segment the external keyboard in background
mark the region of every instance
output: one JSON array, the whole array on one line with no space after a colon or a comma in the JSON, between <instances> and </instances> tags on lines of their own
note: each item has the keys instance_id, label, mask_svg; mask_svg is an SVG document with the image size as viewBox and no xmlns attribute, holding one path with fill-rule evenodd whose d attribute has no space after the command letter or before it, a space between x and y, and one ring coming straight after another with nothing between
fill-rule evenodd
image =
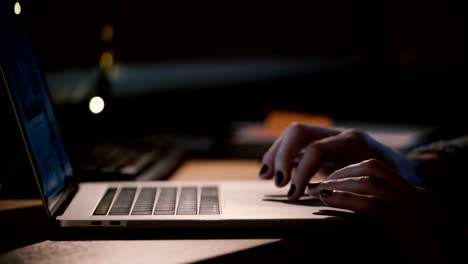
<instances>
[{"instance_id":1,"label":"external keyboard in background","mask_svg":"<svg viewBox=\"0 0 468 264\"><path fill-rule=\"evenodd\" d=\"M102 181L125 180L159 180L168 178L182 162L184 153L180 148L170 145L156 145L113 143L103 143L90 146L82 145L73 146L71 150L72 159L83 181Z\"/></svg>"}]
</instances>

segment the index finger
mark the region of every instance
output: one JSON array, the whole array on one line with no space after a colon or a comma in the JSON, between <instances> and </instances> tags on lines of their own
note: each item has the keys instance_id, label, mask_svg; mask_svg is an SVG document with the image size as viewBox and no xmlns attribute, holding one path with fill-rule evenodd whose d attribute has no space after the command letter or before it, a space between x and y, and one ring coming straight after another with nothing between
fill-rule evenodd
<instances>
[{"instance_id":1,"label":"index finger","mask_svg":"<svg viewBox=\"0 0 468 264\"><path fill-rule=\"evenodd\" d=\"M332 135L340 133L339 132L329 128L322 127L302 124L303 123L295 123L290 126L284 135L282 142L279 144L277 152L275 156L274 164L275 170L275 182L277 186L282 187L290 180L291 172L295 162L299 156L304 155L302 153L304 146L308 145L310 141L312 141Z\"/></svg>"}]
</instances>

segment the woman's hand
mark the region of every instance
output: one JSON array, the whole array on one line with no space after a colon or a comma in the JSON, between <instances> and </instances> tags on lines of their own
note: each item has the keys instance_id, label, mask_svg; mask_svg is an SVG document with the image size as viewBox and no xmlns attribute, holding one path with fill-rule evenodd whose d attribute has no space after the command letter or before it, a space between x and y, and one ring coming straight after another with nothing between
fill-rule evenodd
<instances>
[{"instance_id":1,"label":"woman's hand","mask_svg":"<svg viewBox=\"0 0 468 264\"><path fill-rule=\"evenodd\" d=\"M361 130L332 128L295 123L288 128L272 145L262 158L263 165L260 174L260 178L267 179L275 178L275 182L278 187L286 186L291 181L291 185L288 195L290 199L295 200L302 196L307 185L314 175L328 164L337 164L341 167L371 159L377 159L412 184L418 184L417 169L418 162L409 159L375 140L366 133Z\"/></svg>"}]
</instances>

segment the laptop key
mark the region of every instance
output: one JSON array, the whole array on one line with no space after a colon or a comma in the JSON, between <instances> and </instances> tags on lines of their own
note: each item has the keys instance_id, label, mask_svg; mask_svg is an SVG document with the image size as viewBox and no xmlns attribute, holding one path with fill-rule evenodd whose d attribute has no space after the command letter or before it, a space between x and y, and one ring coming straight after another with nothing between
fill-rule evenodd
<instances>
[{"instance_id":1,"label":"laptop key","mask_svg":"<svg viewBox=\"0 0 468 264\"><path fill-rule=\"evenodd\" d=\"M196 215L197 213L197 187L183 187L181 191L181 192L177 209L177 215Z\"/></svg>"},{"instance_id":2,"label":"laptop key","mask_svg":"<svg viewBox=\"0 0 468 264\"><path fill-rule=\"evenodd\" d=\"M202 187L202 191L200 201L200 205L199 214L202 215L217 215L221 213L220 209L219 202L218 188L214 186L204 186L206 187Z\"/></svg>"},{"instance_id":3,"label":"laptop key","mask_svg":"<svg viewBox=\"0 0 468 264\"><path fill-rule=\"evenodd\" d=\"M151 215L153 210L157 188L154 188L146 187L141 190L139 195L132 210L132 215Z\"/></svg>"},{"instance_id":4,"label":"laptop key","mask_svg":"<svg viewBox=\"0 0 468 264\"><path fill-rule=\"evenodd\" d=\"M116 188L109 188L104 195L96 208L93 214L94 215L106 215L108 211L116 192Z\"/></svg>"},{"instance_id":5,"label":"laptop key","mask_svg":"<svg viewBox=\"0 0 468 264\"><path fill-rule=\"evenodd\" d=\"M136 193L136 188L123 188L117 197L109 213L109 215L127 215L130 213L131 207L133 203L134 197Z\"/></svg>"},{"instance_id":6,"label":"laptop key","mask_svg":"<svg viewBox=\"0 0 468 264\"><path fill-rule=\"evenodd\" d=\"M175 213L176 199L177 191L176 187L162 187L161 190L155 209L153 214L156 215L172 215Z\"/></svg>"}]
</instances>

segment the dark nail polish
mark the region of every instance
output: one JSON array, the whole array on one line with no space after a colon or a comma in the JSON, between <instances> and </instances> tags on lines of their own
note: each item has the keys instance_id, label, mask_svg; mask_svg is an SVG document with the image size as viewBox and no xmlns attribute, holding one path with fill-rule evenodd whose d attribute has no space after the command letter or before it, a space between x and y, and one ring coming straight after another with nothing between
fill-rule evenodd
<instances>
[{"instance_id":1,"label":"dark nail polish","mask_svg":"<svg viewBox=\"0 0 468 264\"><path fill-rule=\"evenodd\" d=\"M275 177L275 184L278 186L280 186L282 182L284 177L282 171L277 171Z\"/></svg>"},{"instance_id":2,"label":"dark nail polish","mask_svg":"<svg viewBox=\"0 0 468 264\"><path fill-rule=\"evenodd\" d=\"M320 183L321 182L310 182L312 183L308 183L307 186L308 189L312 189L317 187Z\"/></svg>"},{"instance_id":3,"label":"dark nail polish","mask_svg":"<svg viewBox=\"0 0 468 264\"><path fill-rule=\"evenodd\" d=\"M261 169L259 174L261 175L262 174L266 173L268 170L268 165L264 164Z\"/></svg>"},{"instance_id":4,"label":"dark nail polish","mask_svg":"<svg viewBox=\"0 0 468 264\"><path fill-rule=\"evenodd\" d=\"M320 195L323 197L327 197L332 195L334 191L329 189L321 189L320 191Z\"/></svg>"},{"instance_id":5,"label":"dark nail polish","mask_svg":"<svg viewBox=\"0 0 468 264\"><path fill-rule=\"evenodd\" d=\"M291 184L290 189L288 193L289 198L290 197L295 193L296 189L296 188L295 184Z\"/></svg>"}]
</instances>

